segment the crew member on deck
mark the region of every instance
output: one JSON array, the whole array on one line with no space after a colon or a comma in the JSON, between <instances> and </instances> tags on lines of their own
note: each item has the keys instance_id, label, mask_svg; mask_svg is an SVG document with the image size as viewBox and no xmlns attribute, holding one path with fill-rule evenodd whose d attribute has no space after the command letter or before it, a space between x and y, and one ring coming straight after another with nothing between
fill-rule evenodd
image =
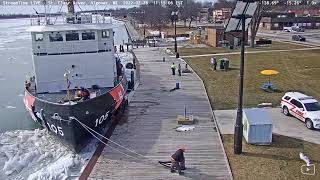
<instances>
[{"instance_id":1,"label":"crew member on deck","mask_svg":"<svg viewBox=\"0 0 320 180\"><path fill-rule=\"evenodd\" d=\"M79 90L77 86L75 88L75 92L74 99L77 100L81 99L81 90Z\"/></svg>"},{"instance_id":2,"label":"crew member on deck","mask_svg":"<svg viewBox=\"0 0 320 180\"><path fill-rule=\"evenodd\" d=\"M184 173L180 170L184 170L186 169L185 164L185 162L184 153L186 149L185 147L182 147L176 151L171 157L171 173L175 172L175 169L178 170L180 176L181 175Z\"/></svg>"},{"instance_id":3,"label":"crew member on deck","mask_svg":"<svg viewBox=\"0 0 320 180\"><path fill-rule=\"evenodd\" d=\"M85 100L83 101L88 100L90 99L90 94L89 90L83 87L81 87L81 94L82 100Z\"/></svg>"}]
</instances>

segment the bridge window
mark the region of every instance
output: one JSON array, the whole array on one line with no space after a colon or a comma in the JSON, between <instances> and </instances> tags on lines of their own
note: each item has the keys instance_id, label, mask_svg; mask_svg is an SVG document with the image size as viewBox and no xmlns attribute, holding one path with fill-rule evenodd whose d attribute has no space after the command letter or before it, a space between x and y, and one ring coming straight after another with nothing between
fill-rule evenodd
<instances>
[{"instance_id":1,"label":"bridge window","mask_svg":"<svg viewBox=\"0 0 320 180\"><path fill-rule=\"evenodd\" d=\"M35 41L43 41L43 34L41 33L36 33L35 36Z\"/></svg>"},{"instance_id":2,"label":"bridge window","mask_svg":"<svg viewBox=\"0 0 320 180\"><path fill-rule=\"evenodd\" d=\"M53 32L50 34L49 35L50 42L63 41L63 39L62 35L58 32L59 33L53 33Z\"/></svg>"},{"instance_id":3,"label":"bridge window","mask_svg":"<svg viewBox=\"0 0 320 180\"><path fill-rule=\"evenodd\" d=\"M79 34L74 32L68 32L70 33L66 33L66 41L75 41L79 40Z\"/></svg>"},{"instance_id":4,"label":"bridge window","mask_svg":"<svg viewBox=\"0 0 320 180\"><path fill-rule=\"evenodd\" d=\"M109 38L110 36L110 31L108 30L103 30L102 33L102 38Z\"/></svg>"},{"instance_id":5,"label":"bridge window","mask_svg":"<svg viewBox=\"0 0 320 180\"><path fill-rule=\"evenodd\" d=\"M95 40L95 32L85 32L83 33L82 34L82 40Z\"/></svg>"}]
</instances>

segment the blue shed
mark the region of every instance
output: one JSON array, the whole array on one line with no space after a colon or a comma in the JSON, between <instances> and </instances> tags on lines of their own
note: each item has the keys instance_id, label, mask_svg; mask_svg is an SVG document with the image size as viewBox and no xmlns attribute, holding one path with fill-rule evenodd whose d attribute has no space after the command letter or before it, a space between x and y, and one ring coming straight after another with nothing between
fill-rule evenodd
<instances>
[{"instance_id":1,"label":"blue shed","mask_svg":"<svg viewBox=\"0 0 320 180\"><path fill-rule=\"evenodd\" d=\"M250 109L244 109L243 112L243 120L242 118L243 126L243 135L248 143L251 144L255 144L266 145L271 144L272 140L272 122L268 113L265 109L261 108L252 108Z\"/></svg>"}]
</instances>

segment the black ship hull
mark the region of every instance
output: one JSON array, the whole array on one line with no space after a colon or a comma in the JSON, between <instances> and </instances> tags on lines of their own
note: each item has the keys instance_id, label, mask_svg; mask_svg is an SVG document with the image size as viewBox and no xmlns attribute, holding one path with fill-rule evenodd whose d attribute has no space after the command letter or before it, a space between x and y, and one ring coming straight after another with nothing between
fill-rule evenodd
<instances>
[{"instance_id":1,"label":"black ship hull","mask_svg":"<svg viewBox=\"0 0 320 180\"><path fill-rule=\"evenodd\" d=\"M106 130L113 114L117 113L122 108L124 108L127 103L126 95L127 85L125 78L123 78L122 82L106 93L91 99L73 104L60 104L46 101L35 96L27 90L25 92L24 103L32 118L51 133L56 136L65 144L78 152L83 148L92 137L88 130L83 126L85 125L97 132L101 133Z\"/></svg>"}]
</instances>

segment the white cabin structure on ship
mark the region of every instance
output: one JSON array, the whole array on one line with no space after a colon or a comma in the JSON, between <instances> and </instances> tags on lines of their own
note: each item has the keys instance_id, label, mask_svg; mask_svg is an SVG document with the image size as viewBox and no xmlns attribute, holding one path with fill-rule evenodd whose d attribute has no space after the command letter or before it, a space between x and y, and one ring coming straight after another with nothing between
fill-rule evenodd
<instances>
[{"instance_id":1,"label":"white cabin structure on ship","mask_svg":"<svg viewBox=\"0 0 320 180\"><path fill-rule=\"evenodd\" d=\"M67 70L70 74L70 80L71 84L68 88L73 89L77 86L78 87L92 88L93 87L105 87L110 88L114 87L117 76L114 46L113 38L112 21L111 17L99 14L77 14L72 18L74 22L66 22L71 17L61 17L62 21L56 20L60 17L41 17L37 16L31 19L31 27L27 30L31 32L32 40L32 49L36 90L37 93L52 93L67 90L66 80L64 76Z\"/></svg>"}]
</instances>

